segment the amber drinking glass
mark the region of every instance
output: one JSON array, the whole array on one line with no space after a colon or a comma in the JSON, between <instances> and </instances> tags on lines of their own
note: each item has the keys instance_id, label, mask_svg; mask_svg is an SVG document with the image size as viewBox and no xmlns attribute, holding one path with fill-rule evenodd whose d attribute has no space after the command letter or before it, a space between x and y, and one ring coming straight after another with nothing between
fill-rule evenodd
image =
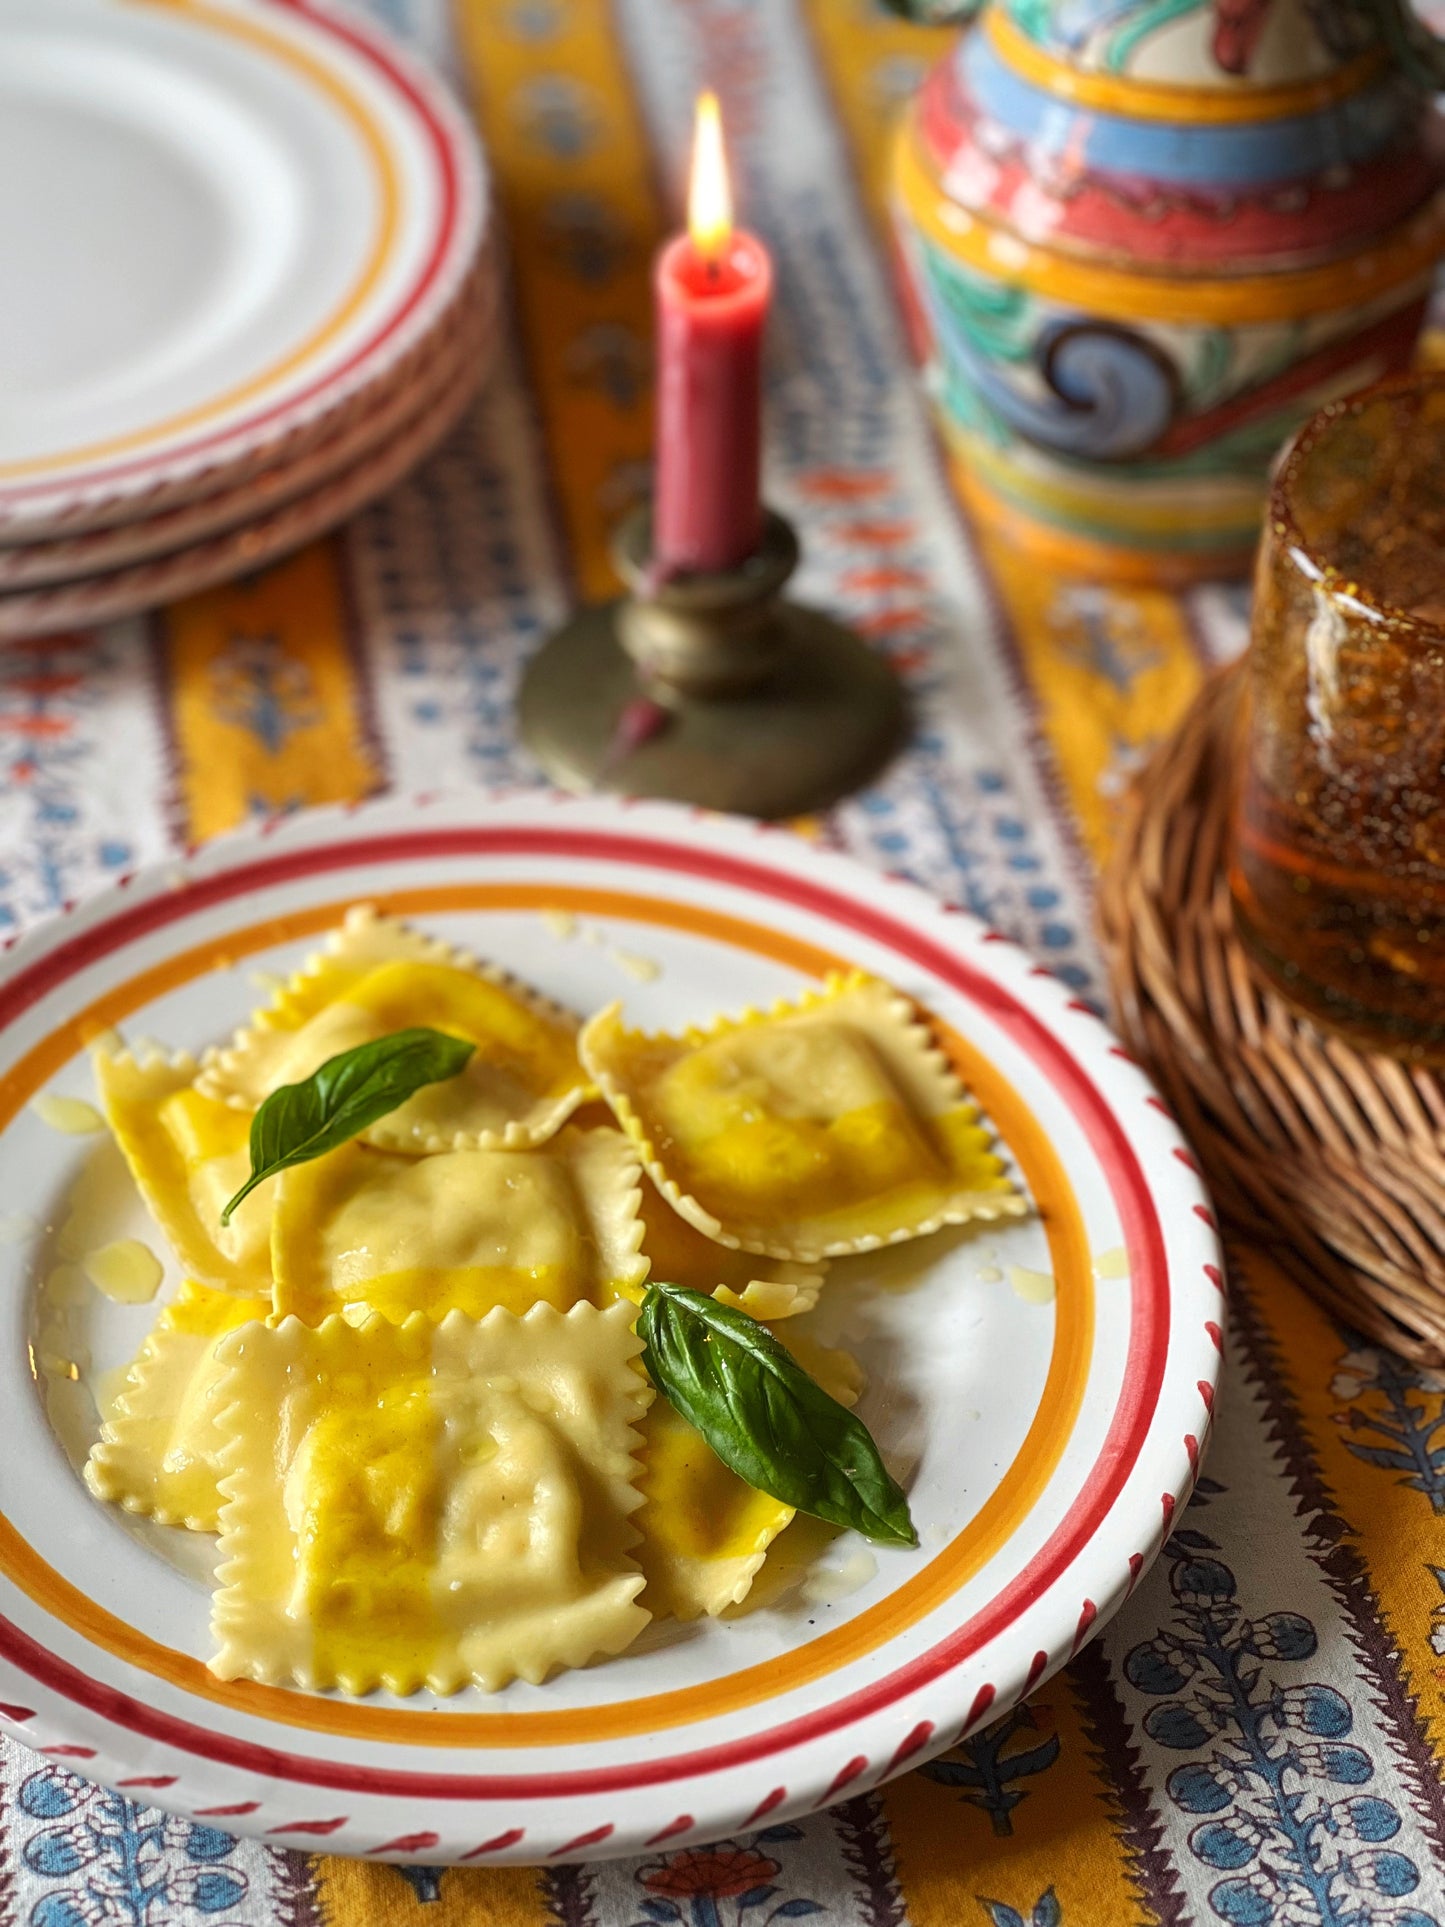
<instances>
[{"instance_id":1,"label":"amber drinking glass","mask_svg":"<svg viewBox=\"0 0 1445 1927\"><path fill-rule=\"evenodd\" d=\"M1258 566L1230 871L1237 926L1252 957L1295 1005L1357 1043L1408 1057L1445 1059L1445 377L1420 377L1382 386L1322 411L1301 431L1277 470Z\"/></svg>"}]
</instances>

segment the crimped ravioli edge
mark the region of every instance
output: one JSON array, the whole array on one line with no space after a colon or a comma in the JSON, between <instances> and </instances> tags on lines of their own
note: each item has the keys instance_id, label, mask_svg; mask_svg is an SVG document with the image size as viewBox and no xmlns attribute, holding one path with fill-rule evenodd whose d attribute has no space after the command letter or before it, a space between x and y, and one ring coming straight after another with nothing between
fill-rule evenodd
<instances>
[{"instance_id":1,"label":"crimped ravioli edge","mask_svg":"<svg viewBox=\"0 0 1445 1927\"><path fill-rule=\"evenodd\" d=\"M650 1179L671 1207L705 1236L729 1248L805 1264L861 1253L927 1236L945 1227L1026 1215L1030 1207L1026 1197L1009 1179L1003 1162L992 1148L998 1139L910 1000L876 977L858 970L828 973L821 990L806 989L798 998L779 998L765 1010L750 1005L737 1017L723 1016L707 1026L690 1026L680 1033L627 1030L620 1023L620 1000L600 1011L582 1027L577 1046L583 1066L637 1149ZM896 1023L902 1043L916 1055L917 1068L936 1088L940 1101L928 1118L959 1108L968 1112L1008 1188L993 1192L972 1190L954 1193L943 1209L917 1225L885 1235L871 1234L810 1244L781 1242L766 1226L742 1226L733 1232L669 1175L626 1088L596 1056L593 1037L609 1030L624 1038L654 1043L663 1040L693 1049L726 1036L840 1003L845 996L873 991L888 999L883 1015Z\"/></svg>"},{"instance_id":2,"label":"crimped ravioli edge","mask_svg":"<svg viewBox=\"0 0 1445 1927\"><path fill-rule=\"evenodd\" d=\"M281 994L297 994L331 962L355 947L357 929L387 924L418 944L416 955L392 960L446 965L472 974L506 992L535 1016L579 1034L582 1024L577 1015L497 964L363 902L349 906L340 925L327 932L321 947L311 952L266 1004L233 1031L229 1044L208 1047L201 1055L196 1084L201 1093L242 1111L255 1108L247 1096L226 1082L228 1075L245 1059L260 1035L271 1036L286 1027L267 1022ZM365 1134L374 1147L421 1156L449 1150L530 1149L547 1142L577 1109L592 1098L594 1090L579 1066L578 1084L545 1105L539 1099L527 1117L509 1120L500 1130L430 1134L421 1140L384 1136L385 1118Z\"/></svg>"},{"instance_id":3,"label":"crimped ravioli edge","mask_svg":"<svg viewBox=\"0 0 1445 1927\"><path fill-rule=\"evenodd\" d=\"M226 1516L246 1503L249 1465L225 1463L244 1454L246 1435L234 1427L234 1417L245 1409L238 1400L220 1407L215 1423L230 1434L221 1453L220 1561L216 1570L210 1620L216 1650L207 1666L218 1677L314 1691L339 1690L354 1698L382 1689L402 1699L424 1689L444 1698L470 1686L485 1692L497 1691L516 1678L538 1685L558 1671L571 1670L625 1652L651 1620L652 1614L636 1602L647 1581L632 1554L641 1537L631 1518L644 1501L638 1488L643 1440L639 1425L655 1394L639 1364L643 1344L635 1333L635 1308L623 1301L601 1308L582 1301L564 1313L540 1301L520 1315L496 1306L478 1321L454 1310L437 1325L415 1312L399 1327L372 1313L357 1324L336 1313L314 1328L291 1316L267 1329L269 1335L325 1341L338 1329L364 1334L379 1326L412 1339L425 1336L429 1344L450 1325L481 1328L491 1321L540 1324L572 1318L608 1320L631 1329L635 1347L625 1362L632 1381L627 1396L633 1414L623 1428L629 1441L630 1479L616 1493L621 1522L629 1534L620 1556L631 1560L634 1570L611 1575L611 1583L626 1586L628 1595L616 1603L637 1616L630 1629L614 1640L589 1639L552 1657L545 1668L527 1673L518 1668L484 1681L459 1666L411 1674L392 1669L349 1680L284 1660L268 1663L264 1656L238 1645L225 1627L225 1603L234 1588L233 1566L244 1556L245 1523Z\"/></svg>"}]
</instances>

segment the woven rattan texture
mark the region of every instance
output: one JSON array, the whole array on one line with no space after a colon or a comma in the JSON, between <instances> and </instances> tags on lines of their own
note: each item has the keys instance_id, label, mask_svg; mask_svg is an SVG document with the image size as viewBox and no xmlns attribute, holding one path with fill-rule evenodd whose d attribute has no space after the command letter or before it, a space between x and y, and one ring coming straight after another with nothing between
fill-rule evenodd
<instances>
[{"instance_id":1,"label":"woven rattan texture","mask_svg":"<svg viewBox=\"0 0 1445 1927\"><path fill-rule=\"evenodd\" d=\"M1299 1016L1254 973L1234 934L1224 863L1239 672L1232 667L1206 683L1171 740L1154 756L1129 797L1101 892L1100 918L1119 1032L1161 1085L1198 1155L1229 1225L1268 1248L1298 1280L1356 1328L1420 1363L1445 1363L1445 1086L1437 1074L1353 1049Z\"/></svg>"}]
</instances>

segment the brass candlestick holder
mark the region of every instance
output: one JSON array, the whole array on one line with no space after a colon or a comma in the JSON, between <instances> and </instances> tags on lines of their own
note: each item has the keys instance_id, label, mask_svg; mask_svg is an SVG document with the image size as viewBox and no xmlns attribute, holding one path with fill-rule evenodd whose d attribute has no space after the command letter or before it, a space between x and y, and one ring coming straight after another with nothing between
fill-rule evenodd
<instances>
[{"instance_id":1,"label":"brass candlestick holder","mask_svg":"<svg viewBox=\"0 0 1445 1927\"><path fill-rule=\"evenodd\" d=\"M659 579L652 560L651 513L641 508L621 525L613 556L631 594L578 614L550 638L526 672L519 699L520 732L527 747L554 781L572 791L605 789L774 819L818 811L863 785L889 761L906 739L906 705L896 674L855 633L826 615L781 598L800 556L796 534L783 516L766 512L762 544L751 558L731 571Z\"/></svg>"}]
</instances>

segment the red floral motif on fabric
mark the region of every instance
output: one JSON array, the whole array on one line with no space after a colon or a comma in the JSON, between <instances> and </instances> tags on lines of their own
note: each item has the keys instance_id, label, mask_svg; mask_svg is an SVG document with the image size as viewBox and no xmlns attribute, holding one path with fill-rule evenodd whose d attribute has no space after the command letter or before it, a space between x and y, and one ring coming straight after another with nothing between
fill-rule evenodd
<instances>
[{"instance_id":1,"label":"red floral motif on fabric","mask_svg":"<svg viewBox=\"0 0 1445 1927\"><path fill-rule=\"evenodd\" d=\"M642 1884L655 1893L683 1900L704 1894L717 1899L737 1896L772 1880L781 1870L778 1862L752 1849L727 1847L714 1849L687 1849L652 1868L640 1871Z\"/></svg>"}]
</instances>

